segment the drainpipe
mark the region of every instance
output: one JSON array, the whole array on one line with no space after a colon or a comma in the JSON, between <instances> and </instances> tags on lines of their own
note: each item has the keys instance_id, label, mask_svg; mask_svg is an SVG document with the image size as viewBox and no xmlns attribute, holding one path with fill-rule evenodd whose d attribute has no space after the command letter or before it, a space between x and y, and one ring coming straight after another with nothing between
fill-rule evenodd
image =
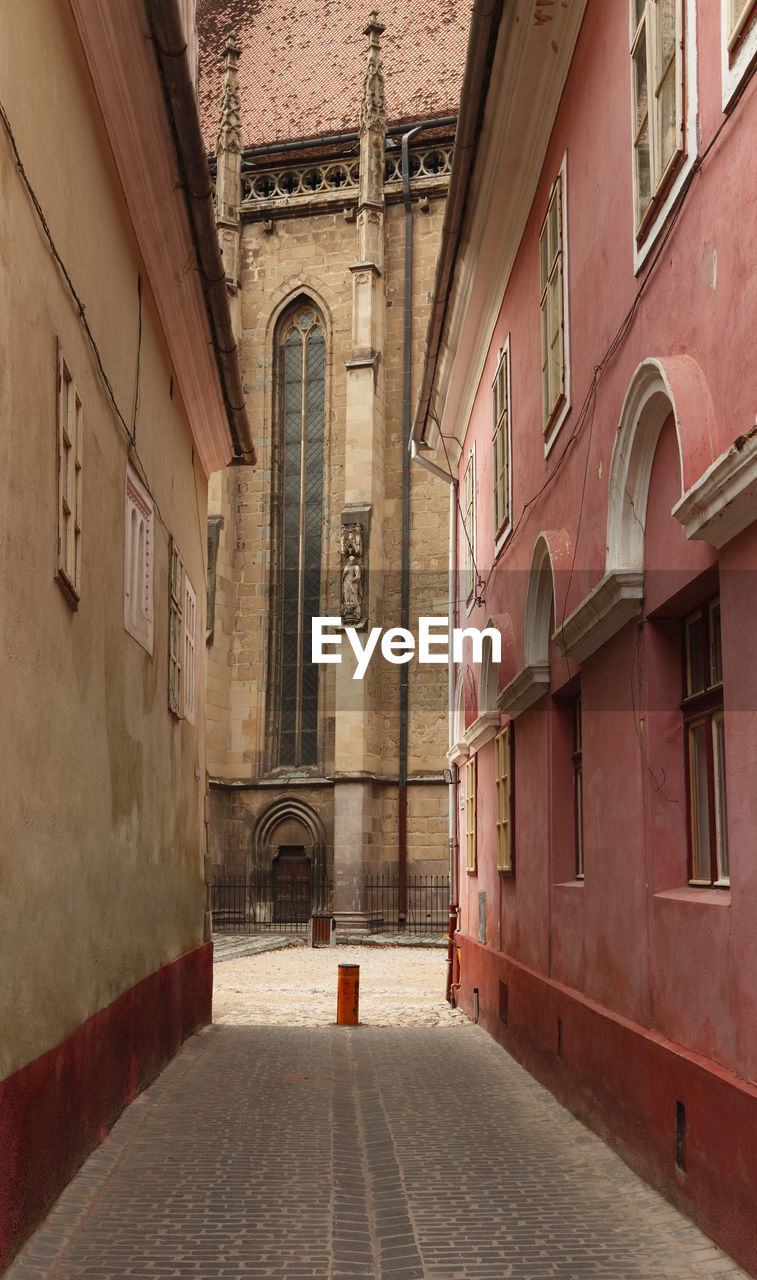
<instances>
[{"instance_id":1,"label":"drainpipe","mask_svg":"<svg viewBox=\"0 0 757 1280\"><path fill-rule=\"evenodd\" d=\"M453 984L454 952L454 936L458 914L458 865L457 802L459 782L459 771L457 765L452 765L452 779L448 787L448 830L450 898L449 911L446 998L450 1004L455 1005L454 991L460 984ZM448 570L448 630L451 637L456 620L457 504L457 482L449 472L440 467L418 450L415 441L410 440L410 459L449 484L450 499ZM450 661L448 665L448 721L450 728L450 746L453 729L455 690L454 664Z\"/></svg>"},{"instance_id":2,"label":"drainpipe","mask_svg":"<svg viewBox=\"0 0 757 1280\"><path fill-rule=\"evenodd\" d=\"M454 1008L455 1000L453 994L454 938L458 918L459 902L457 879L459 862L458 837L458 818L459 770L456 764L452 766L452 781L448 789L449 793L448 827L449 837L449 876L450 892L446 999ZM456 620L457 534L457 483L453 480L450 487L449 542L449 576L448 631L452 635ZM455 676L454 664L451 660L448 664L448 718L450 743L454 732Z\"/></svg>"},{"instance_id":3,"label":"drainpipe","mask_svg":"<svg viewBox=\"0 0 757 1280\"><path fill-rule=\"evenodd\" d=\"M242 161L263 157L302 151L310 151L328 147L344 147L347 143L359 143L359 132L341 132L279 143L275 142L258 146L245 148ZM448 128L458 123L456 114L422 120L412 127L411 133L432 128ZM402 133L406 126L402 124L388 127L386 131L386 137L395 136Z\"/></svg>"},{"instance_id":4,"label":"drainpipe","mask_svg":"<svg viewBox=\"0 0 757 1280\"><path fill-rule=\"evenodd\" d=\"M409 160L409 142L423 128L431 127L432 122L419 124L403 134L401 140L401 164L402 186L405 215L404 311L403 320L403 456L402 496L401 583L401 607L400 626L407 630L409 622L409 550L411 387L413 234ZM409 696L408 663L400 666L400 710L398 804L398 919L401 928L405 924L407 912L407 809L408 707Z\"/></svg>"}]
</instances>

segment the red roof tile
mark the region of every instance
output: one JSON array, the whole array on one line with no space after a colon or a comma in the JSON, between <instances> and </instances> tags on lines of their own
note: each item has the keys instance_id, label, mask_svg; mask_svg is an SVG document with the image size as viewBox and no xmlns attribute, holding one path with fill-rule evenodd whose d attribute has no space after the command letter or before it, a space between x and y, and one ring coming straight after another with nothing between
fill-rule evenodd
<instances>
[{"instance_id":1,"label":"red roof tile","mask_svg":"<svg viewBox=\"0 0 757 1280\"><path fill-rule=\"evenodd\" d=\"M223 46L228 35L234 32L243 50L239 68L244 145L252 146L357 129L368 42L363 33L371 9L369 0L198 0L197 11L200 45L200 113L208 151L214 150L221 94ZM463 72L472 0L395 0L378 15L387 27L381 39L388 121L392 124L457 113Z\"/></svg>"}]
</instances>

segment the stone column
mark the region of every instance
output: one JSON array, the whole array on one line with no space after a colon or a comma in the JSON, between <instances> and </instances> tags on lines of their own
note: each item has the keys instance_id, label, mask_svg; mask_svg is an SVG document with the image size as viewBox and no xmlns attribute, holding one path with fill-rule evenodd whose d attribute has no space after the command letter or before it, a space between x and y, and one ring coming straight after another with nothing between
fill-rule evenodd
<instances>
[{"instance_id":1,"label":"stone column","mask_svg":"<svg viewBox=\"0 0 757 1280\"><path fill-rule=\"evenodd\" d=\"M360 115L360 184L357 217L357 261L351 266L353 307L352 354L346 366L345 508L342 518L343 587L340 608L344 622L367 631L381 617L384 559L382 522L384 491L384 442L385 430L383 353L385 326L384 238L384 169L386 114L379 38L384 29L374 11L365 30L369 44ZM353 680L355 665L348 645L342 645L342 663L336 669L334 832L335 913L338 932L368 931L363 899L363 882L366 871L378 862L382 796L375 780L380 764L380 728L381 658L375 659L363 680ZM344 530L362 528L362 556L357 558ZM360 592L359 608L356 613L355 589Z\"/></svg>"}]
</instances>

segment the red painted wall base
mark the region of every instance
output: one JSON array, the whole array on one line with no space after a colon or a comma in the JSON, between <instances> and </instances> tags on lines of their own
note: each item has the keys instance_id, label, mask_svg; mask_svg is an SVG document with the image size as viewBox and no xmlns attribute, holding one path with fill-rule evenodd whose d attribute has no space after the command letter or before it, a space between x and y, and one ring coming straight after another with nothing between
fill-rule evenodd
<instances>
[{"instance_id":1,"label":"red painted wall base","mask_svg":"<svg viewBox=\"0 0 757 1280\"><path fill-rule=\"evenodd\" d=\"M162 967L82 1024L69 1038L0 1083L0 1272L10 1261L92 1149L101 1142L125 1106L159 1073L186 1037L210 1022L212 1014L212 943L208 942Z\"/></svg>"},{"instance_id":2,"label":"red painted wall base","mask_svg":"<svg viewBox=\"0 0 757 1280\"><path fill-rule=\"evenodd\" d=\"M581 993L552 981L465 935L457 934L461 982L457 1003L472 1017L477 987L480 1024L581 1120L602 1136L630 1165L689 1216L749 1272L757 1275L757 1089L716 1064L584 998ZM681 1105L685 1110L684 1146L679 1148Z\"/></svg>"}]
</instances>

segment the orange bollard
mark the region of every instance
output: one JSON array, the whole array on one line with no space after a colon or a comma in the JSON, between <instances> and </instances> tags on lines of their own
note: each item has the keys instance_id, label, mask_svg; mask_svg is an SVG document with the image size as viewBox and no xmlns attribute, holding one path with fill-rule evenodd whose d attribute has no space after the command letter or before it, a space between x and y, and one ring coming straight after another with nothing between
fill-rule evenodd
<instances>
[{"instance_id":1,"label":"orange bollard","mask_svg":"<svg viewBox=\"0 0 757 1280\"><path fill-rule=\"evenodd\" d=\"M357 1025L359 1021L359 966L350 964L339 964L337 1003L337 1024L346 1025Z\"/></svg>"}]
</instances>

